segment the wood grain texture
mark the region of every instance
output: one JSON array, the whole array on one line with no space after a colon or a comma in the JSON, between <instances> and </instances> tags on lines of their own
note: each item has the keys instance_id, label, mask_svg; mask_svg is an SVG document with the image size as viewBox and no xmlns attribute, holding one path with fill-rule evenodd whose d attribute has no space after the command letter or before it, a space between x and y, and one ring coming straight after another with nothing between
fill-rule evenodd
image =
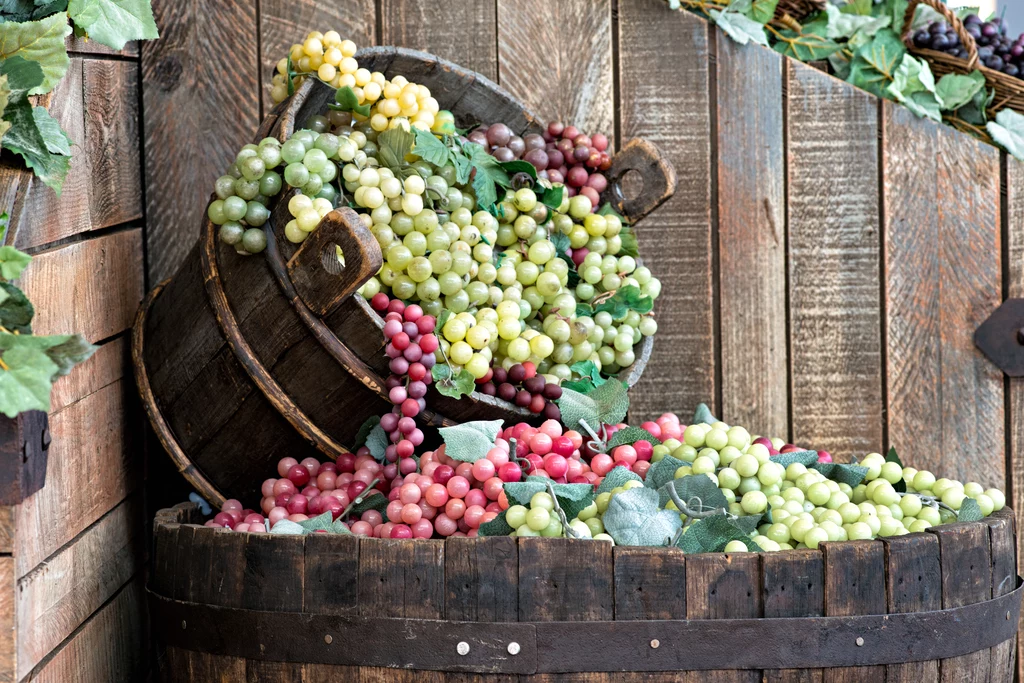
<instances>
[{"instance_id":1,"label":"wood grain texture","mask_svg":"<svg viewBox=\"0 0 1024 683\"><path fill-rule=\"evenodd\" d=\"M0 506L0 555L5 554L10 554L14 548L15 520L15 508L10 506Z\"/></svg>"},{"instance_id":2,"label":"wood grain texture","mask_svg":"<svg viewBox=\"0 0 1024 683\"><path fill-rule=\"evenodd\" d=\"M13 683L17 680L15 668L16 668L15 591L16 587L14 558L10 556L0 556L0 683Z\"/></svg>"},{"instance_id":3,"label":"wood grain texture","mask_svg":"<svg viewBox=\"0 0 1024 683\"><path fill-rule=\"evenodd\" d=\"M149 628L146 616L146 597L143 579L141 575L126 586L109 602L93 615L36 671L31 680L35 683L107 683L142 680L149 668L148 648Z\"/></svg>"},{"instance_id":4,"label":"wood grain texture","mask_svg":"<svg viewBox=\"0 0 1024 683\"><path fill-rule=\"evenodd\" d=\"M1024 163L1004 154L1006 169L1006 223L1004 227L1007 240L1005 247L1008 252L1006 278L1007 296L1011 298L1024 297ZM1009 440L1011 471L1007 473L1008 483L1013 501L1009 502L1016 515L1015 526L1018 530L1024 528L1024 378L1009 378L1009 385L1010 427ZM1024 676L1024 639L1018 638L1017 654L1018 677ZM1017 563L1019 568L1024 562L1024 545L1017 543ZM1024 615L1020 625L1024 629Z\"/></svg>"},{"instance_id":5,"label":"wood grain texture","mask_svg":"<svg viewBox=\"0 0 1024 683\"><path fill-rule=\"evenodd\" d=\"M445 541L445 613L448 620L491 622L518 621L518 547L515 539L507 537L490 537L486 538L450 538Z\"/></svg>"},{"instance_id":6,"label":"wood grain texture","mask_svg":"<svg viewBox=\"0 0 1024 683\"><path fill-rule=\"evenodd\" d=\"M133 229L75 243L37 254L20 279L22 288L37 305L32 329L37 334L65 334L78 332L91 342L107 339L129 328L143 293L142 230Z\"/></svg>"},{"instance_id":7,"label":"wood grain texture","mask_svg":"<svg viewBox=\"0 0 1024 683\"><path fill-rule=\"evenodd\" d=\"M303 611L322 614L358 614L358 582L359 538L352 536L313 534L306 537L304 548Z\"/></svg>"},{"instance_id":8,"label":"wood grain texture","mask_svg":"<svg viewBox=\"0 0 1024 683\"><path fill-rule=\"evenodd\" d=\"M134 392L133 384L123 379L70 406L50 418L50 428L53 439L49 452L47 475L45 487L23 502L16 512L16 544L17 576L22 577L62 546L80 533L139 487L142 461L138 456L132 426L139 418L126 409L127 392Z\"/></svg>"},{"instance_id":9,"label":"wood grain texture","mask_svg":"<svg viewBox=\"0 0 1024 683\"><path fill-rule=\"evenodd\" d=\"M792 441L816 449L847 455L883 450L883 418L879 252L880 244L878 174L878 106L876 97L793 60L787 60L788 104L788 178L789 284L791 352Z\"/></svg>"},{"instance_id":10,"label":"wood grain texture","mask_svg":"<svg viewBox=\"0 0 1024 683\"><path fill-rule=\"evenodd\" d=\"M835 543L825 543L821 545L825 566L825 616L877 615L886 613L886 598L884 546L879 541L854 541ZM823 683L886 683L886 670L884 666L865 666L861 667L833 667L824 670Z\"/></svg>"},{"instance_id":11,"label":"wood grain texture","mask_svg":"<svg viewBox=\"0 0 1024 683\"><path fill-rule=\"evenodd\" d=\"M1014 517L1010 511L1004 508L983 521L989 526L990 534L992 589L992 597L996 598L1011 592L1016 586L1017 573L1016 552L1016 541ZM991 669L990 674L994 683L1013 683L1016 667L1016 639L1011 639L991 648Z\"/></svg>"},{"instance_id":12,"label":"wood grain texture","mask_svg":"<svg viewBox=\"0 0 1024 683\"><path fill-rule=\"evenodd\" d=\"M242 579L242 607L249 609L268 611L301 611L303 602L304 562L304 536L290 536L283 538L266 534L247 534L244 550L245 566Z\"/></svg>"},{"instance_id":13,"label":"wood grain texture","mask_svg":"<svg viewBox=\"0 0 1024 683\"><path fill-rule=\"evenodd\" d=\"M67 76L58 84L53 93L50 108L51 115L58 120L73 141L71 167L59 199L51 189L38 182L33 182L25 201L22 224L16 226L15 245L22 249L41 245L76 234L141 219L143 210L140 168L139 111L139 65L134 61L89 59L72 59Z\"/></svg>"},{"instance_id":14,"label":"wood grain texture","mask_svg":"<svg viewBox=\"0 0 1024 683\"><path fill-rule=\"evenodd\" d=\"M717 107L718 190L722 401L721 419L775 436L788 434L785 247L782 57L776 53L722 39L718 40Z\"/></svg>"},{"instance_id":15,"label":"wood grain texture","mask_svg":"<svg viewBox=\"0 0 1024 683\"><path fill-rule=\"evenodd\" d=\"M49 653L57 647L91 615L134 576L141 566L144 546L142 501L139 495L121 504L80 535L70 544L18 581L16 613L18 638L17 665L19 678L23 678Z\"/></svg>"},{"instance_id":16,"label":"wood grain texture","mask_svg":"<svg viewBox=\"0 0 1024 683\"><path fill-rule=\"evenodd\" d=\"M359 48L373 45L376 28L375 0L348 0L344 2L327 3L314 0L258 0L260 12L260 48L261 80L259 85L264 113L270 112L274 104L270 97L270 83L279 60L287 57L292 44L303 42L309 32L316 30L323 33L329 30L337 31L342 38L354 41Z\"/></svg>"},{"instance_id":17,"label":"wood grain texture","mask_svg":"<svg viewBox=\"0 0 1024 683\"><path fill-rule=\"evenodd\" d=\"M260 124L256 10L257 0L223 0L217 4L217 21L207 20L209 5L201 0L176 0L155 3L154 14L162 39L144 44L142 52L144 124L145 135L149 274L153 283L172 275L197 238L198 227L215 179L221 175ZM230 77L225 77L225 64L231 64Z\"/></svg>"},{"instance_id":18,"label":"wood grain texture","mask_svg":"<svg viewBox=\"0 0 1024 683\"><path fill-rule=\"evenodd\" d=\"M903 536L890 537L882 540L885 547L887 613L932 611L942 609L942 589L940 560L938 539L932 534L916 533ZM886 665L886 681L893 683L915 683L937 679L939 662L929 661Z\"/></svg>"},{"instance_id":19,"label":"wood grain texture","mask_svg":"<svg viewBox=\"0 0 1024 683\"><path fill-rule=\"evenodd\" d=\"M440 3L423 0L380 0L382 44L427 51L494 80L498 78L496 2L492 0L450 0Z\"/></svg>"},{"instance_id":20,"label":"wood grain texture","mask_svg":"<svg viewBox=\"0 0 1024 683\"><path fill-rule=\"evenodd\" d=\"M654 309L660 327L647 369L631 395L631 421L653 419L667 410L686 415L702 402L712 405L715 397L715 348L711 206L711 130L709 92L709 42L707 22L688 12L667 12L662 0L633 0L619 4L619 63L621 131L625 140L641 137L655 144L674 166L679 180L674 197L637 225L636 233L644 262L655 273L672 274L661 278L663 289Z\"/></svg>"},{"instance_id":21,"label":"wood grain texture","mask_svg":"<svg viewBox=\"0 0 1024 683\"><path fill-rule=\"evenodd\" d=\"M886 307L889 439L906 461L962 481L977 480L987 487L1003 488L1005 460L1003 383L1001 372L973 345L973 332L1001 302L1000 185L999 153L994 148L933 122L918 118L904 108L887 102L883 104L884 119L883 162L884 167ZM950 452L975 452L973 458L948 458Z\"/></svg>"},{"instance_id":22,"label":"wood grain texture","mask_svg":"<svg viewBox=\"0 0 1024 683\"><path fill-rule=\"evenodd\" d=\"M122 50L116 51L94 40L84 37L80 38L72 34L65 39L65 47L69 53L77 53L93 55L112 56L117 56L138 59L140 51L140 45L139 41L128 41Z\"/></svg>"},{"instance_id":23,"label":"wood grain texture","mask_svg":"<svg viewBox=\"0 0 1024 683\"><path fill-rule=\"evenodd\" d=\"M824 615L824 593L825 585L822 553L812 550L796 550L783 553L766 553L762 555L762 584L765 618L815 617ZM766 683L821 683L824 671L818 669L797 670L765 670L764 675Z\"/></svg>"},{"instance_id":24,"label":"wood grain texture","mask_svg":"<svg viewBox=\"0 0 1024 683\"><path fill-rule=\"evenodd\" d=\"M440 619L444 617L444 585L436 577L443 575L445 562L444 542L435 540L416 543L403 542L399 540L374 540L360 544L359 577L360 612L362 616L400 617L427 619Z\"/></svg>"},{"instance_id":25,"label":"wood grain texture","mask_svg":"<svg viewBox=\"0 0 1024 683\"><path fill-rule=\"evenodd\" d=\"M686 578L685 555L675 549L639 547L615 547L613 554L614 576L614 598L615 620L686 619Z\"/></svg>"},{"instance_id":26,"label":"wood grain texture","mask_svg":"<svg viewBox=\"0 0 1024 683\"><path fill-rule=\"evenodd\" d=\"M59 379L54 383L51 395L51 413L56 413L70 405L114 383L125 375L128 365L128 343L125 337L119 337L101 346L86 362L75 367L73 372Z\"/></svg>"},{"instance_id":27,"label":"wood grain texture","mask_svg":"<svg viewBox=\"0 0 1024 683\"><path fill-rule=\"evenodd\" d=\"M519 554L519 620L524 621L560 621L611 620L613 616L612 564L612 545L604 543L582 543L573 539L519 538L518 542Z\"/></svg>"},{"instance_id":28,"label":"wood grain texture","mask_svg":"<svg viewBox=\"0 0 1024 683\"><path fill-rule=\"evenodd\" d=\"M500 84L544 120L559 120L576 126L588 134L602 132L613 138L613 102L611 14L611 0L565 0L543 3L532 0L497 0L498 46L498 71Z\"/></svg>"}]
</instances>

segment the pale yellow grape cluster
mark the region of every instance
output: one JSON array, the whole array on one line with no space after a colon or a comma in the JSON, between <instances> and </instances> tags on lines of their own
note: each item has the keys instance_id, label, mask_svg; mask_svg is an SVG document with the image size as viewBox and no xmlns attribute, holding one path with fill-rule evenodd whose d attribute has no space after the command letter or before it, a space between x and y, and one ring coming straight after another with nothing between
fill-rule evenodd
<instances>
[{"instance_id":1,"label":"pale yellow grape cluster","mask_svg":"<svg viewBox=\"0 0 1024 683\"><path fill-rule=\"evenodd\" d=\"M442 338L440 348L444 355L456 368L463 367L476 379L480 379L488 373L498 338L496 320L493 309L482 309L475 315L465 312L459 313L449 318L442 327Z\"/></svg>"},{"instance_id":2,"label":"pale yellow grape cluster","mask_svg":"<svg viewBox=\"0 0 1024 683\"><path fill-rule=\"evenodd\" d=\"M354 57L358 47L352 40L343 40L337 32L332 30L325 33L311 31L304 42L292 45L289 53L293 72L299 74L293 83L293 88L298 88L306 74L314 74L326 83L335 88L347 86L362 89L360 104L365 101L374 102L379 98L383 85L383 75L379 74L379 81L373 79L373 75L364 69L362 74ZM288 58L282 58L277 65L277 73L273 76L271 95L275 102L284 101L288 96ZM372 82L377 85L367 88Z\"/></svg>"},{"instance_id":3,"label":"pale yellow grape cluster","mask_svg":"<svg viewBox=\"0 0 1024 683\"><path fill-rule=\"evenodd\" d=\"M411 127L415 127L430 131L435 123L435 117L440 109L439 103L432 96L429 89L425 86L409 82L405 77L398 75L389 81L385 81L381 84L382 90L380 98L366 101L375 103L371 109L369 122L373 130L380 132L400 125L407 130Z\"/></svg>"},{"instance_id":4,"label":"pale yellow grape cluster","mask_svg":"<svg viewBox=\"0 0 1024 683\"><path fill-rule=\"evenodd\" d=\"M286 224L285 231L286 238L293 243L300 243L306 239L310 233L314 231L321 220L334 209L332 202L324 198L311 198L304 194L297 194L289 200L288 207L290 213L293 218Z\"/></svg>"}]
</instances>

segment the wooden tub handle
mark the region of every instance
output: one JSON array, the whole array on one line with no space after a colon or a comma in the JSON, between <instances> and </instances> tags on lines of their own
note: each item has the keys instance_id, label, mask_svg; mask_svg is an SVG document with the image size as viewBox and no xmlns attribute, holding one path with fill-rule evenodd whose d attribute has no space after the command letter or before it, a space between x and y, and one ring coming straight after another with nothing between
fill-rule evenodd
<instances>
[{"instance_id":1,"label":"wooden tub handle","mask_svg":"<svg viewBox=\"0 0 1024 683\"><path fill-rule=\"evenodd\" d=\"M301 244L287 264L288 272L296 291L309 309L321 318L327 316L343 301L350 296L381 268L383 261L381 249L372 233L362 223L357 213L348 207L342 207L327 214L305 241ZM344 262L339 261L337 250L340 246Z\"/></svg>"},{"instance_id":2,"label":"wooden tub handle","mask_svg":"<svg viewBox=\"0 0 1024 683\"><path fill-rule=\"evenodd\" d=\"M673 166L652 143L642 139L632 139L613 158L613 165L608 174L609 182L608 198L613 207L631 223L635 223L659 206L674 194L677 181L676 174ZM623 178L631 171L636 171L642 183L640 191L636 196L630 199L625 196L622 186Z\"/></svg>"}]
</instances>

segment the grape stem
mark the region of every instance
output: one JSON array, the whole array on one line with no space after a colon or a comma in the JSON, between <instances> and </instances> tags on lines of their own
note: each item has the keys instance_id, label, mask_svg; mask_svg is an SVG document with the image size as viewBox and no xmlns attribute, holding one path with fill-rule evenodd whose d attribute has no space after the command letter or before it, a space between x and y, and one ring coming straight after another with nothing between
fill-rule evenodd
<instances>
[{"instance_id":1,"label":"grape stem","mask_svg":"<svg viewBox=\"0 0 1024 683\"><path fill-rule=\"evenodd\" d=\"M510 459L518 465L526 472L528 473L531 466L529 459L525 458L520 458L517 454L517 441L514 437L509 439L510 453Z\"/></svg>"},{"instance_id":2,"label":"grape stem","mask_svg":"<svg viewBox=\"0 0 1024 683\"><path fill-rule=\"evenodd\" d=\"M364 500L369 494L375 490L374 487L378 484L380 480L379 478L375 478L367 487L367 488L354 499L351 502L341 513L338 518L340 519L346 517L353 508Z\"/></svg>"},{"instance_id":3,"label":"grape stem","mask_svg":"<svg viewBox=\"0 0 1024 683\"><path fill-rule=\"evenodd\" d=\"M584 537L570 527L569 522L564 512L560 506L551 481L550 479L545 482L548 494L551 496L554 506L553 510L558 516L559 520L562 525L563 530L567 537L575 539L581 539Z\"/></svg>"},{"instance_id":4,"label":"grape stem","mask_svg":"<svg viewBox=\"0 0 1024 683\"><path fill-rule=\"evenodd\" d=\"M578 422L593 439L586 444L596 452L603 453L607 453L607 442L601 438L589 424L583 418Z\"/></svg>"},{"instance_id":5,"label":"grape stem","mask_svg":"<svg viewBox=\"0 0 1024 683\"><path fill-rule=\"evenodd\" d=\"M950 512L959 517L959 512L936 497L923 495L915 492L898 492L899 497L912 496L916 496L920 498L924 504L936 509L942 508Z\"/></svg>"}]
</instances>

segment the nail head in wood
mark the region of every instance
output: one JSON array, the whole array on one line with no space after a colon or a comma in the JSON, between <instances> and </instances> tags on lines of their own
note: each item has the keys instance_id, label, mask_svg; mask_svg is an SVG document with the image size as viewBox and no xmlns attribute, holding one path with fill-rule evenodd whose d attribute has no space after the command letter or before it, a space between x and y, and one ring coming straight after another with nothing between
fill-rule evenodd
<instances>
[{"instance_id":1,"label":"nail head in wood","mask_svg":"<svg viewBox=\"0 0 1024 683\"><path fill-rule=\"evenodd\" d=\"M655 639L651 640L650 645L652 649L656 649L660 646L660 642L658 639Z\"/></svg>"},{"instance_id":2,"label":"nail head in wood","mask_svg":"<svg viewBox=\"0 0 1024 683\"><path fill-rule=\"evenodd\" d=\"M858 637L855 642L858 647L859 647L863 646L865 642L863 637Z\"/></svg>"},{"instance_id":3,"label":"nail head in wood","mask_svg":"<svg viewBox=\"0 0 1024 683\"><path fill-rule=\"evenodd\" d=\"M457 646L457 653L462 656L464 656L468 654L470 650L470 647L468 643L464 641L460 641Z\"/></svg>"},{"instance_id":4,"label":"nail head in wood","mask_svg":"<svg viewBox=\"0 0 1024 683\"><path fill-rule=\"evenodd\" d=\"M510 642L507 647L507 650L509 654L514 656L518 654L521 650L519 643L515 642Z\"/></svg>"}]
</instances>

